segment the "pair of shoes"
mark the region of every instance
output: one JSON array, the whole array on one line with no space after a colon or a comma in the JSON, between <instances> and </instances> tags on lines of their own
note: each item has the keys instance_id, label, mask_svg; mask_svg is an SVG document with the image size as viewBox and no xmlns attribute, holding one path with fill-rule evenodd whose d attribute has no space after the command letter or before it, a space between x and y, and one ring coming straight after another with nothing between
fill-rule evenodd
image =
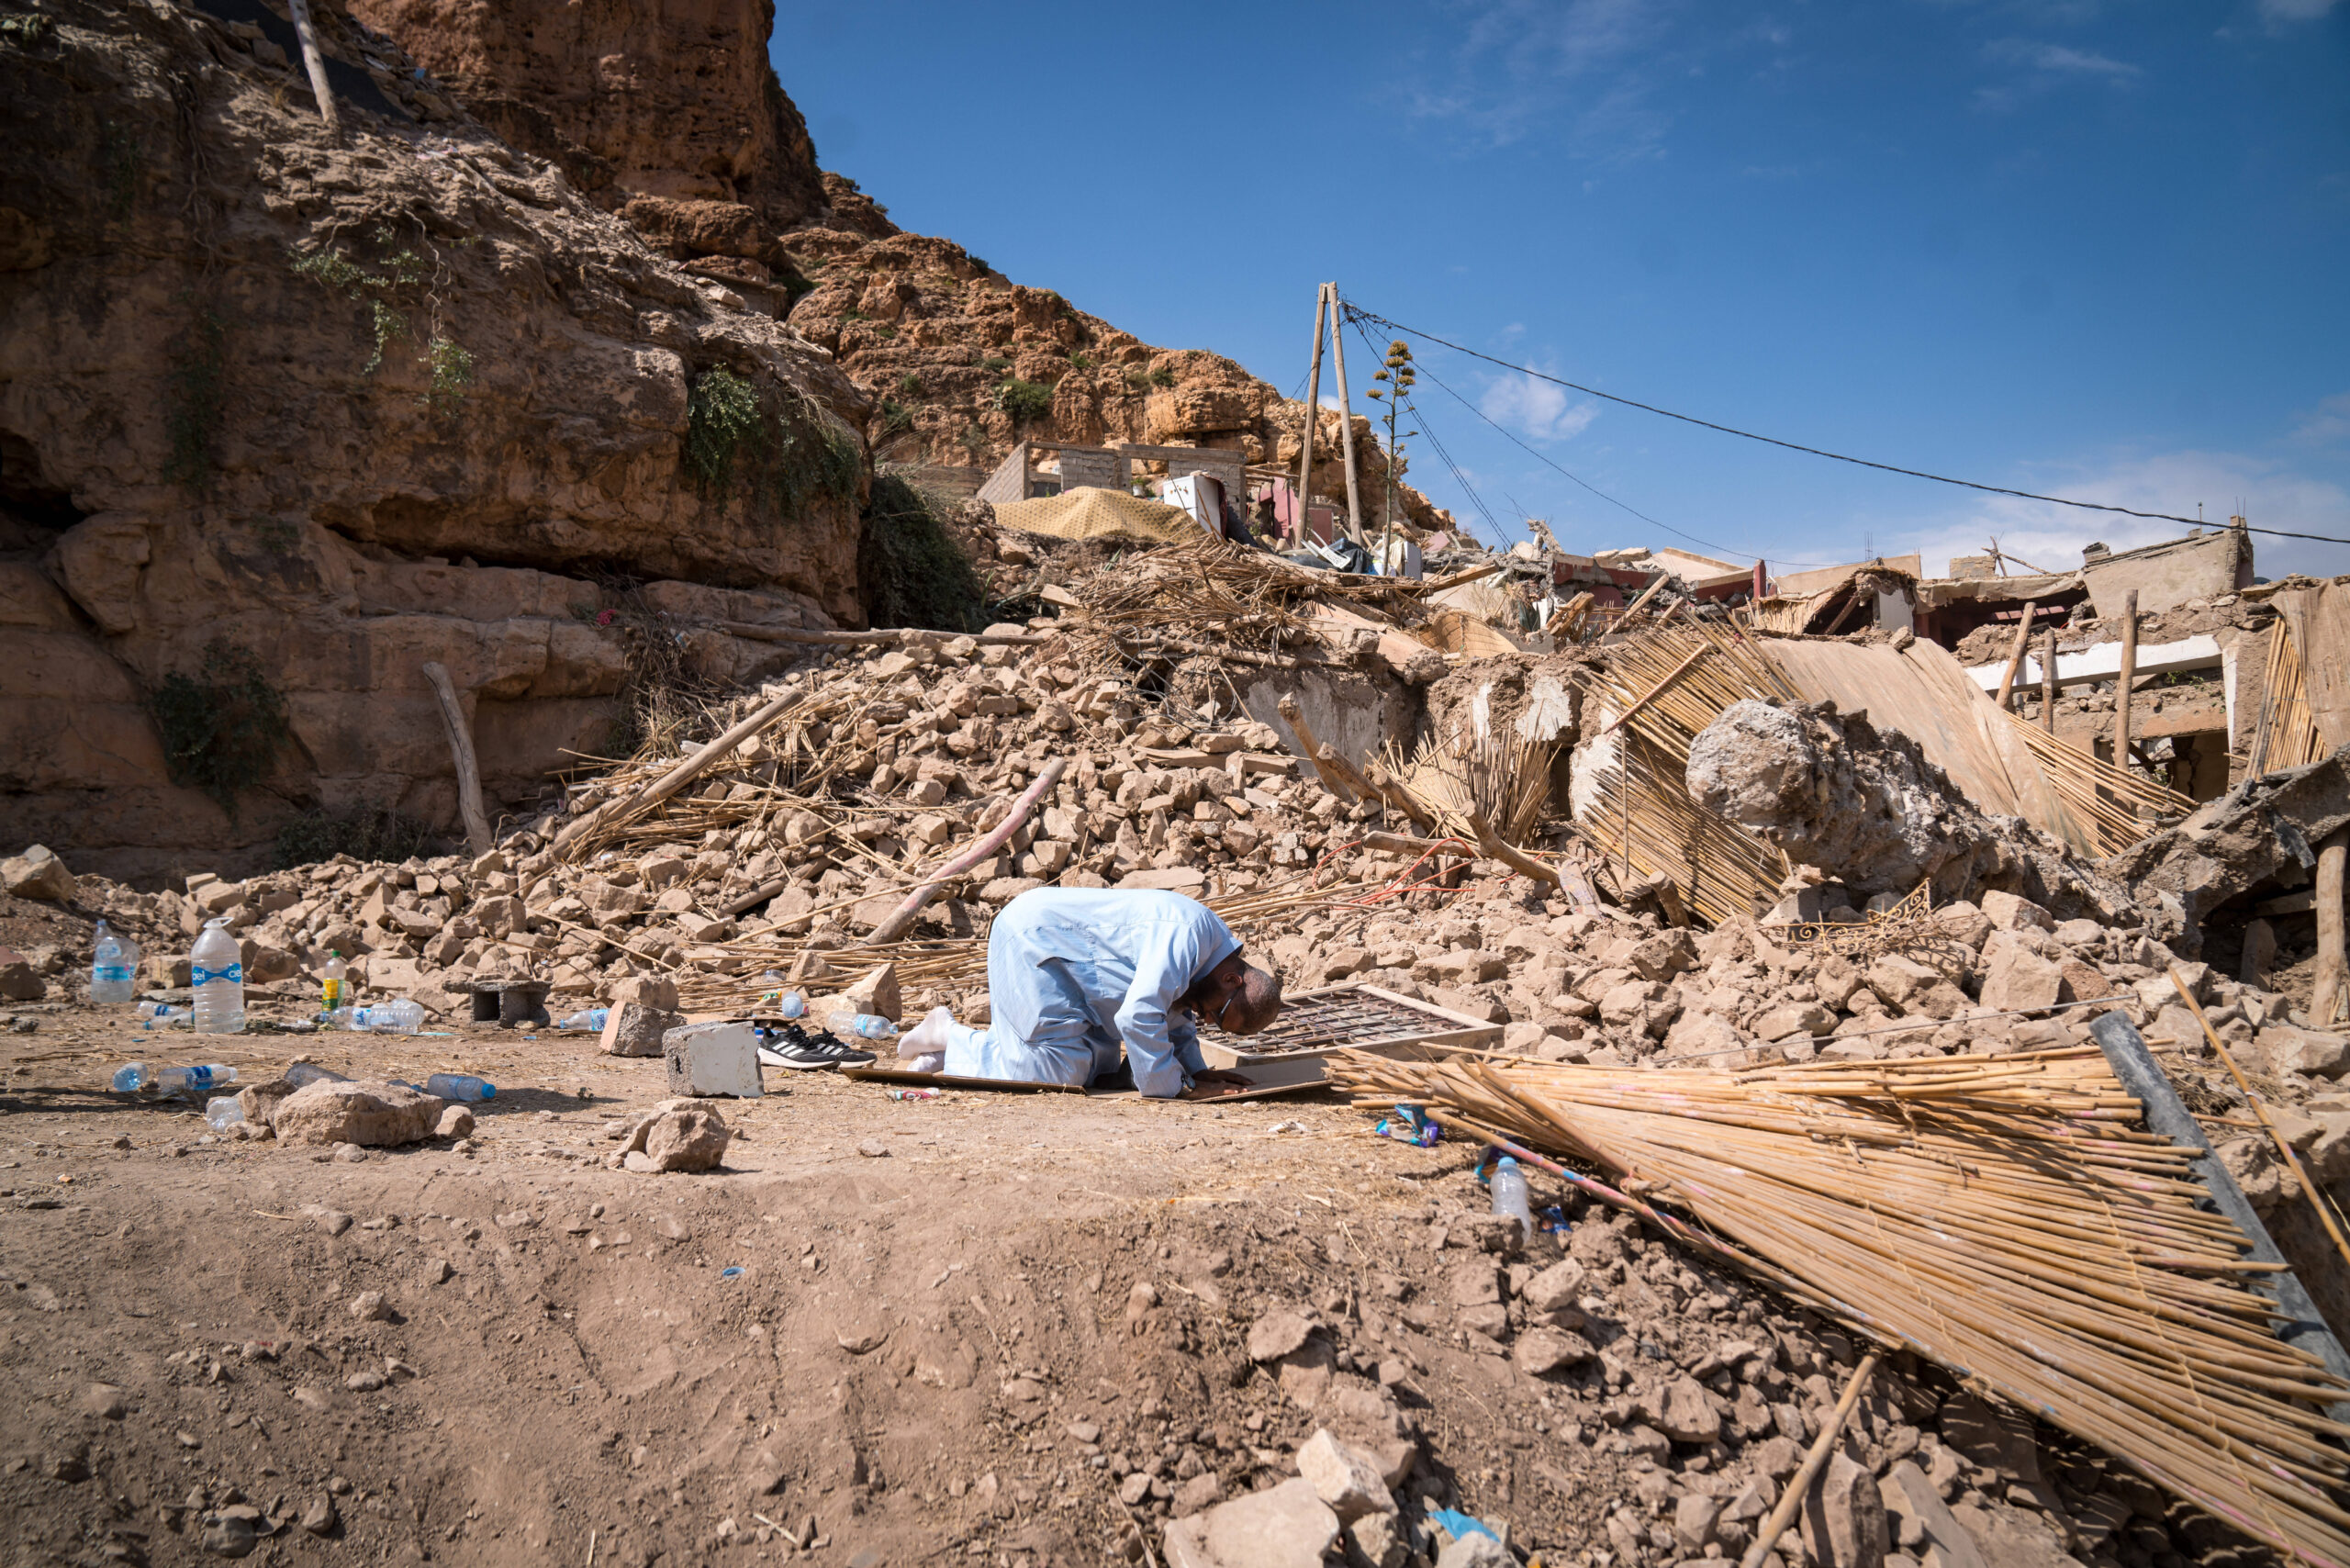
<instances>
[{"instance_id":1,"label":"pair of shoes","mask_svg":"<svg viewBox=\"0 0 2350 1568\"><path fill-rule=\"evenodd\" d=\"M875 1053L849 1047L827 1030L811 1035L797 1023L788 1023L767 1033L767 1040L759 1048L760 1060L766 1064L800 1070L824 1070L845 1067L867 1067L877 1059Z\"/></svg>"}]
</instances>

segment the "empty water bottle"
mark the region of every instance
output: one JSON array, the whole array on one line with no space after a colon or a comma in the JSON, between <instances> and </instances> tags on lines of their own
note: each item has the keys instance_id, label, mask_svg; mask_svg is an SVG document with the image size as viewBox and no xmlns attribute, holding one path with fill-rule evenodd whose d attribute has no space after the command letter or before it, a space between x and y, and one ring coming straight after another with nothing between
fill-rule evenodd
<instances>
[{"instance_id":1,"label":"empty water bottle","mask_svg":"<svg viewBox=\"0 0 2350 1568\"><path fill-rule=\"evenodd\" d=\"M869 1039L890 1039L896 1036L898 1030L895 1023L878 1015L856 1014L844 1010L830 1014L827 1022L828 1027L836 1034Z\"/></svg>"},{"instance_id":2,"label":"empty water bottle","mask_svg":"<svg viewBox=\"0 0 2350 1568\"><path fill-rule=\"evenodd\" d=\"M208 919L191 952L191 983L194 989L194 1028L201 1033L236 1033L243 1030L242 974L240 943L229 932L227 918Z\"/></svg>"},{"instance_id":3,"label":"empty water bottle","mask_svg":"<svg viewBox=\"0 0 2350 1568\"><path fill-rule=\"evenodd\" d=\"M807 1013L806 996L797 990L780 990L768 991L762 999L763 1003L771 1002L773 1014L788 1021L796 1020L805 1016Z\"/></svg>"},{"instance_id":4,"label":"empty water bottle","mask_svg":"<svg viewBox=\"0 0 2350 1568\"><path fill-rule=\"evenodd\" d=\"M1529 1206L1528 1182L1516 1159L1509 1156L1501 1156L1490 1176L1491 1206L1494 1215L1516 1220L1522 1240L1530 1240L1536 1232Z\"/></svg>"},{"instance_id":5,"label":"empty water bottle","mask_svg":"<svg viewBox=\"0 0 2350 1568\"><path fill-rule=\"evenodd\" d=\"M285 1081L298 1087L316 1081L349 1081L345 1077L316 1063L297 1062L291 1065L283 1075Z\"/></svg>"},{"instance_id":6,"label":"empty water bottle","mask_svg":"<svg viewBox=\"0 0 2350 1568\"><path fill-rule=\"evenodd\" d=\"M189 1009L153 1002L140 1002L138 1013L138 1026L142 1029L186 1026L189 1021Z\"/></svg>"},{"instance_id":7,"label":"empty water bottle","mask_svg":"<svg viewBox=\"0 0 2350 1568\"><path fill-rule=\"evenodd\" d=\"M232 1126L245 1120L244 1111L240 1100L234 1096L218 1096L207 1100L205 1110L205 1119L214 1133L224 1133Z\"/></svg>"},{"instance_id":8,"label":"empty water bottle","mask_svg":"<svg viewBox=\"0 0 2350 1568\"><path fill-rule=\"evenodd\" d=\"M491 1099L496 1095L496 1085L477 1076L459 1074L436 1073L429 1076L423 1087L425 1092L439 1098L476 1103Z\"/></svg>"},{"instance_id":9,"label":"empty water bottle","mask_svg":"<svg viewBox=\"0 0 2350 1568\"><path fill-rule=\"evenodd\" d=\"M424 1012L420 1004L408 998L346 1010L347 1018L339 1018L341 1026L356 1031L408 1034L416 1032L423 1023Z\"/></svg>"},{"instance_id":10,"label":"empty water bottle","mask_svg":"<svg viewBox=\"0 0 2350 1568\"><path fill-rule=\"evenodd\" d=\"M167 1067L158 1070L144 1062L132 1062L117 1070L112 1079L112 1088L118 1092L143 1092L164 1095L185 1092L204 1093L217 1086L237 1081L238 1069L222 1063Z\"/></svg>"},{"instance_id":11,"label":"empty water bottle","mask_svg":"<svg viewBox=\"0 0 2350 1568\"><path fill-rule=\"evenodd\" d=\"M135 970L139 957L137 945L112 933L103 919L95 924L91 993L93 1004L124 1004L135 1001Z\"/></svg>"},{"instance_id":12,"label":"empty water bottle","mask_svg":"<svg viewBox=\"0 0 2350 1568\"><path fill-rule=\"evenodd\" d=\"M580 1011L565 1019L558 1025L558 1028L564 1030L602 1031L610 1014L609 1008L598 1007Z\"/></svg>"}]
</instances>

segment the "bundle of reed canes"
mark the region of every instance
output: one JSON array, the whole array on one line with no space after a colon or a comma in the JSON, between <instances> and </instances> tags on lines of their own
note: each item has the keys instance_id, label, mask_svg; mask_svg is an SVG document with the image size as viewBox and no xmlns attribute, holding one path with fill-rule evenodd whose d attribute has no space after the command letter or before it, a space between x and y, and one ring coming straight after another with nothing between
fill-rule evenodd
<instances>
[{"instance_id":1,"label":"bundle of reed canes","mask_svg":"<svg viewBox=\"0 0 2350 1568\"><path fill-rule=\"evenodd\" d=\"M2142 1127L2139 1109L2092 1047L2033 1054L1782 1067L1751 1071L1628 1070L1465 1058L1414 1065L1349 1051L1327 1063L1329 1077L1368 1111L1418 1103L1449 1129L1521 1143L1605 1171L1614 1182L1577 1179L1595 1197L1649 1214L1680 1240L1740 1267L1887 1345L1916 1350L1975 1386L2104 1448L2165 1488L2299 1563L2350 1564L2344 1428L2323 1413L2350 1389L2270 1332L2275 1305L2248 1282L2271 1267L2244 1259L2249 1241L2222 1216L2199 1209L2188 1151Z\"/></svg>"}]
</instances>

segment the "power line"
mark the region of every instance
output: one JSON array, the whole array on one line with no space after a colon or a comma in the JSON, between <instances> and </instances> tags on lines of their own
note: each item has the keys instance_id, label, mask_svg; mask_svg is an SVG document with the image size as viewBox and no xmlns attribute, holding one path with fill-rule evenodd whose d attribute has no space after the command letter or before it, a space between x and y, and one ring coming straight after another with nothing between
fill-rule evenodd
<instances>
[{"instance_id":1,"label":"power line","mask_svg":"<svg viewBox=\"0 0 2350 1568\"><path fill-rule=\"evenodd\" d=\"M2209 526L2205 520L2040 494L1949 476L1828 451L1707 420L1578 384L1487 354L1447 339L1408 326L1348 303L1347 308L1354 316L1542 381L1593 397L1716 431L1835 461L1984 492L2155 521L2166 521L2200 528ZM2350 539L2246 525L2247 532L2350 545Z\"/></svg>"}]
</instances>

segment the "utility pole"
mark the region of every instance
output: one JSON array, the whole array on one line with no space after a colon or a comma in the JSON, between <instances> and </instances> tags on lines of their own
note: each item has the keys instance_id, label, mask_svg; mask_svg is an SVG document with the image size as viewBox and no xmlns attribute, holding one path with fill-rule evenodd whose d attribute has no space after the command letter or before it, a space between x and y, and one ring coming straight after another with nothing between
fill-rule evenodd
<instances>
[{"instance_id":1,"label":"utility pole","mask_svg":"<svg viewBox=\"0 0 2350 1568\"><path fill-rule=\"evenodd\" d=\"M1349 535L1359 545L1364 542L1354 438L1352 434L1349 396L1343 343L1343 319L1335 281L1323 285L1324 296L1327 302L1330 333L1338 384L1347 493ZM1386 569L1383 559L1378 569L1383 573Z\"/></svg>"},{"instance_id":2,"label":"utility pole","mask_svg":"<svg viewBox=\"0 0 2350 1568\"><path fill-rule=\"evenodd\" d=\"M1303 432L1301 462L1294 520L1298 537L1296 543L1302 546L1307 539L1311 477L1318 409L1318 386L1323 353L1327 285L1317 286L1316 313Z\"/></svg>"}]
</instances>

